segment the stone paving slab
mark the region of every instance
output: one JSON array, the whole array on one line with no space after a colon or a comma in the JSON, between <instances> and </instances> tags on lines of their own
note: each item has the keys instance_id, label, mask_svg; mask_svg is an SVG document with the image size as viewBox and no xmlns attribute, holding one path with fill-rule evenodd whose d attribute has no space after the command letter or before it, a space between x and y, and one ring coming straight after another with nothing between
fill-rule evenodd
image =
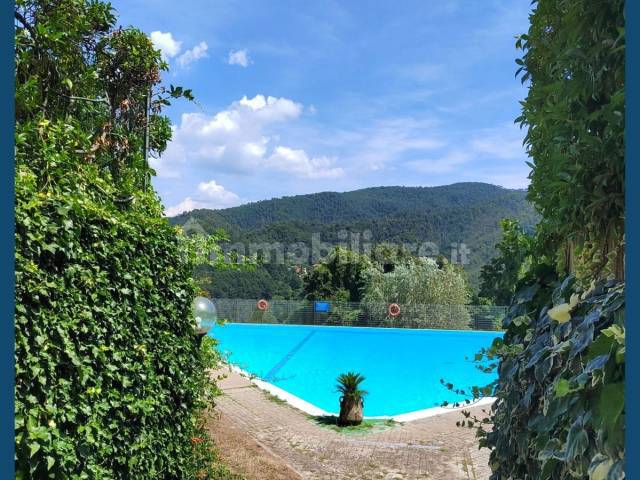
<instances>
[{"instance_id":1,"label":"stone paving slab","mask_svg":"<svg viewBox=\"0 0 640 480\"><path fill-rule=\"evenodd\" d=\"M483 480L489 478L488 451L478 449L474 429L456 427L455 423L462 418L459 411L400 424L380 431L344 434L316 424L308 415L280 401L275 401L245 378L225 368L214 373L227 376L217 382L224 394L216 400L216 410L226 422L248 435L305 479L381 479L417 479L453 480L462 479ZM219 440L224 443L224 432L218 432Z\"/></svg>"}]
</instances>

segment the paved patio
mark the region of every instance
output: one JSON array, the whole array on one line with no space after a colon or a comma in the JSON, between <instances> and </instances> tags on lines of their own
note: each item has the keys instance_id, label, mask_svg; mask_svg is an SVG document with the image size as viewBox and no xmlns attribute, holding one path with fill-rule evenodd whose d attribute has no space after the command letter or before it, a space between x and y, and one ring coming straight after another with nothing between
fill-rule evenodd
<instances>
[{"instance_id":1,"label":"paved patio","mask_svg":"<svg viewBox=\"0 0 640 480\"><path fill-rule=\"evenodd\" d=\"M317 424L307 415L280 401L276 401L245 378L226 369L215 373L228 376L218 382L224 394L217 399L216 411L219 417L212 430L222 458L247 478L274 479L429 479L444 480L467 479L487 479L490 474L487 449L478 450L475 430L456 427L455 423L463 417L455 412L364 432L344 434ZM256 465L247 466L246 461Z\"/></svg>"}]
</instances>

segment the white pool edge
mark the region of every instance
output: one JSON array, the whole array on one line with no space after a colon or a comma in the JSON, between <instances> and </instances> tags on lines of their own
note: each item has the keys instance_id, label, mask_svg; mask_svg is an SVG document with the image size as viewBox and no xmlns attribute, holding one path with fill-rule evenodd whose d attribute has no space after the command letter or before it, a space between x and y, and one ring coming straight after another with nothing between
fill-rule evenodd
<instances>
[{"instance_id":1,"label":"white pool edge","mask_svg":"<svg viewBox=\"0 0 640 480\"><path fill-rule=\"evenodd\" d=\"M246 378L257 387L286 402L293 407L311 416L325 416L338 415L334 412L328 412L268 382L261 380L238 367L232 364L226 364L232 371ZM473 407L490 405L497 399L494 397L483 397L474 402L458 407L434 407L396 415L386 416L365 416L364 419L372 419L391 420L402 423L460 411Z\"/></svg>"}]
</instances>

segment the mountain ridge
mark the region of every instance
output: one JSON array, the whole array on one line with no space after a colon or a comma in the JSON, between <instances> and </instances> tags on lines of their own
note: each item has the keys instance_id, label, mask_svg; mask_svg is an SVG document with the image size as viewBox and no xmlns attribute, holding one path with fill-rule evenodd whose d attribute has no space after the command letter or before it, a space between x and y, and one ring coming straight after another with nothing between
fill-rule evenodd
<instances>
[{"instance_id":1,"label":"mountain ridge","mask_svg":"<svg viewBox=\"0 0 640 480\"><path fill-rule=\"evenodd\" d=\"M371 243L415 243L432 242L439 246L441 254L449 256L454 245L466 244L471 250L470 263L465 266L473 286L477 287L480 267L491 259L495 252L494 247L501 235L500 220L507 218L519 220L525 228L532 230L539 217L526 199L526 190L511 189L479 182L461 182L455 184L430 187L407 187L387 186L373 187L345 192L321 192L263 200L225 209L198 209L169 218L172 224L181 225L193 218L209 233L222 228L229 233L231 243L274 242L289 244L296 242L309 242L313 233L319 234L323 242L339 242L341 232L371 232ZM230 274L218 272L218 284L224 283L224 278L242 273ZM243 292L226 292L220 284L216 293L218 297L222 293L239 295Z\"/></svg>"}]
</instances>

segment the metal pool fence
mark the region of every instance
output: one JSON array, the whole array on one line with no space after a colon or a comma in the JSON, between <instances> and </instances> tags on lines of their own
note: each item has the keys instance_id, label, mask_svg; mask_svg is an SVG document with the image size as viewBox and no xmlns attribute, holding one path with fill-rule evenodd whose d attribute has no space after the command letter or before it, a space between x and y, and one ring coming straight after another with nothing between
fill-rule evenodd
<instances>
[{"instance_id":1,"label":"metal pool fence","mask_svg":"<svg viewBox=\"0 0 640 480\"><path fill-rule=\"evenodd\" d=\"M324 301L271 300L243 299L214 299L219 319L236 323L258 323L304 325L320 325L376 327L444 329L469 330L500 330L508 307L502 306L468 305L438 305L428 304L412 305L354 302Z\"/></svg>"}]
</instances>

